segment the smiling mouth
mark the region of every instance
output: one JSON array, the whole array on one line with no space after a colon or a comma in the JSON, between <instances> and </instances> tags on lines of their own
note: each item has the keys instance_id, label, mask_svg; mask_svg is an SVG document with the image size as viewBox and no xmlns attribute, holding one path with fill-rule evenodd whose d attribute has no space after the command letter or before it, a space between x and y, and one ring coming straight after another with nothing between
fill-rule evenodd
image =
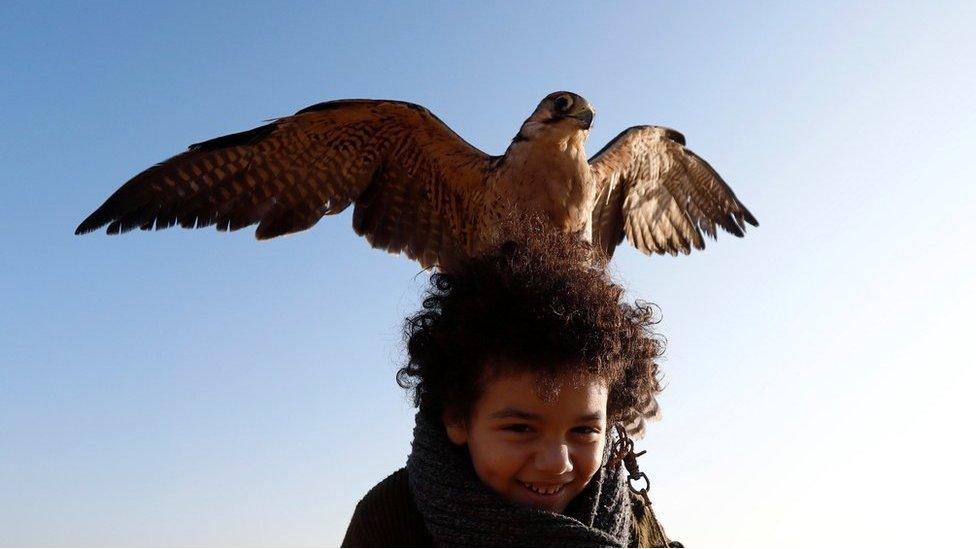
<instances>
[{"instance_id":1,"label":"smiling mouth","mask_svg":"<svg viewBox=\"0 0 976 549\"><path fill-rule=\"evenodd\" d=\"M527 483L519 480L518 483L524 488L538 496L549 497L555 496L561 494L567 484L555 485L536 485L531 483Z\"/></svg>"}]
</instances>

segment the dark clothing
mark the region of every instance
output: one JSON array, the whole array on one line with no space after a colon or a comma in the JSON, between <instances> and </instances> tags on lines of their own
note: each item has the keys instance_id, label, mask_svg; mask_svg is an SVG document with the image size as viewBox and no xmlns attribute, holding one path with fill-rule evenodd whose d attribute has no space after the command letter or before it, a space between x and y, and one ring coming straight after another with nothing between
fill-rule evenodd
<instances>
[{"instance_id":1,"label":"dark clothing","mask_svg":"<svg viewBox=\"0 0 976 549\"><path fill-rule=\"evenodd\" d=\"M409 487L408 474L405 468L401 468L373 487L357 505L342 543L342 547L432 547L434 542L425 525L423 517L417 508ZM664 533L651 508L635 495L630 495L633 513L630 532L631 546L640 547L666 547Z\"/></svg>"},{"instance_id":2,"label":"dark clothing","mask_svg":"<svg viewBox=\"0 0 976 549\"><path fill-rule=\"evenodd\" d=\"M405 468L401 468L373 487L360 501L357 505L341 545L343 547L433 547L433 540L424 525L423 517L417 509L409 489L407 473Z\"/></svg>"}]
</instances>

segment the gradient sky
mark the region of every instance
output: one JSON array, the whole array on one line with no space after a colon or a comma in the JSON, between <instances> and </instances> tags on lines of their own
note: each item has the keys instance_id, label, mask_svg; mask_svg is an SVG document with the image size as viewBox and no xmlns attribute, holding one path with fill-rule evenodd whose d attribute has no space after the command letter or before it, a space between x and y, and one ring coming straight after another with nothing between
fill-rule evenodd
<instances>
[{"instance_id":1,"label":"gradient sky","mask_svg":"<svg viewBox=\"0 0 976 549\"><path fill-rule=\"evenodd\" d=\"M333 545L339 542L356 502L372 485L406 462L413 411L393 377L403 360L399 324L415 308L427 277L408 260L371 249L351 231L350 210L297 235L258 244L251 229L229 234L209 230L74 236L73 228L127 178L196 141L248 128L319 101L350 97L395 98L424 104L476 147L499 154L543 95L560 88L579 92L599 111L588 148L592 154L628 125L653 122L681 130L692 148L716 167L762 224L741 240L725 235L690 257L648 257L623 247L611 265L632 296L659 304L668 341L663 416L641 443L657 512L671 537L692 545L919 544L967 539L974 480L972 314L976 307L976 263L970 236L976 205L972 160L976 143L974 4L806 3L632 3L596 4L563 1L547 4L361 3L0 3L1 215L0 220L0 545Z\"/></svg>"}]
</instances>

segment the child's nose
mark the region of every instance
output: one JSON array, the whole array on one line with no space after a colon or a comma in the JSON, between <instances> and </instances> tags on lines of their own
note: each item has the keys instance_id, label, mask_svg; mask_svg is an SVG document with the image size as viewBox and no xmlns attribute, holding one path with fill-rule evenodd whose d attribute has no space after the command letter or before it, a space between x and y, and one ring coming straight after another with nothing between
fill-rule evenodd
<instances>
[{"instance_id":1,"label":"child's nose","mask_svg":"<svg viewBox=\"0 0 976 549\"><path fill-rule=\"evenodd\" d=\"M569 450L567 445L563 443L545 445L537 451L535 460L537 469L541 472L554 475L560 475L572 471L573 467L569 454Z\"/></svg>"}]
</instances>

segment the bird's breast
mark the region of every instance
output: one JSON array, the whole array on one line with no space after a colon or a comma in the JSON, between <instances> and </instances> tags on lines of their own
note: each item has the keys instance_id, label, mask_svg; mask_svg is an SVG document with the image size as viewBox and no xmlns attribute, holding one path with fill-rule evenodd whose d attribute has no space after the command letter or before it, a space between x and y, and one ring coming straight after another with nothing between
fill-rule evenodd
<instances>
[{"instance_id":1,"label":"bird's breast","mask_svg":"<svg viewBox=\"0 0 976 549\"><path fill-rule=\"evenodd\" d=\"M576 232L588 226L595 199L595 186L591 183L588 172L566 164L548 163L541 163L537 165L527 162L522 164L514 163L505 172L501 173L496 188L502 199L513 207L525 212L544 214L557 229L569 232Z\"/></svg>"}]
</instances>

